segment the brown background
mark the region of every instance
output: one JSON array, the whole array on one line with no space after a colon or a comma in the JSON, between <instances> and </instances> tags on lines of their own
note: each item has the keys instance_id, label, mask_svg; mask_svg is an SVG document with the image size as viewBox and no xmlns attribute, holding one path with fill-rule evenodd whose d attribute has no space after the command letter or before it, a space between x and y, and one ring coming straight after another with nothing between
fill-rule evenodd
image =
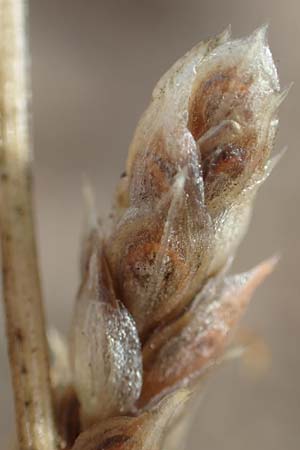
<instances>
[{"instance_id":1,"label":"brown background","mask_svg":"<svg viewBox=\"0 0 300 450\"><path fill-rule=\"evenodd\" d=\"M90 176L96 190L99 209L104 215L108 210L114 185L123 167L127 150L137 119L147 104L154 83L170 64L201 39L217 33L230 22L235 36L245 35L264 22L270 22L269 40L278 66L283 86L296 82L289 97L281 109L281 125L277 143L277 151L288 143L289 151L260 192L248 237L240 249L236 267L241 270L280 250L282 259L277 271L258 292L245 320L258 335L262 335L272 351L272 367L264 377L255 378L247 376L238 363L231 364L219 371L208 388L193 429L189 449L272 450L295 450L300 445L300 369L299 352L300 342L299 269L299 164L300 71L299 50L299 0L272 1L210 0L127 0L36 0L31 2L30 16L34 107L34 129L39 240L43 282L49 320L61 330L66 330L70 320L70 312L77 286L77 262L79 236L82 222L81 177L84 172ZM0 348L0 442L3 448L12 428L12 404L2 320Z\"/></svg>"}]
</instances>

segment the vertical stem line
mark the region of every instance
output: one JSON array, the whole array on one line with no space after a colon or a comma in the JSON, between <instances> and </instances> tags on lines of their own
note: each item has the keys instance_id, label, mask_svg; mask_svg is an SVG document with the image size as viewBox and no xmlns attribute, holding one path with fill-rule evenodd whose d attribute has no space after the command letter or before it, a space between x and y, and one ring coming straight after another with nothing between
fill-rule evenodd
<instances>
[{"instance_id":1,"label":"vertical stem line","mask_svg":"<svg viewBox=\"0 0 300 450\"><path fill-rule=\"evenodd\" d=\"M55 428L49 372L48 352L36 249L32 200L32 175L31 170L32 160L28 121L28 101L29 91L27 79L28 63L25 22L26 16L26 5L24 0L0 0L0 223L2 258L4 304L5 310L10 364L15 402L15 408L19 450L53 450L57 448L57 437Z\"/></svg>"}]
</instances>

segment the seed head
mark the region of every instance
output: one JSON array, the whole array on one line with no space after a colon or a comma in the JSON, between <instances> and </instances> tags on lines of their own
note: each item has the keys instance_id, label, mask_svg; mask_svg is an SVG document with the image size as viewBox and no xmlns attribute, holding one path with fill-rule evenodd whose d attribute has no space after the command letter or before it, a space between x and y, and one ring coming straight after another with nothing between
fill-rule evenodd
<instances>
[{"instance_id":1,"label":"seed head","mask_svg":"<svg viewBox=\"0 0 300 450\"><path fill-rule=\"evenodd\" d=\"M256 192L271 170L278 158L269 160L278 124L277 109L287 92L280 93L277 73L266 39L266 28L261 28L245 39L232 40L228 29L216 38L199 44L173 65L153 90L152 101L139 122L130 147L125 173L118 186L114 209L112 229L101 238L95 214L84 242L81 262L82 282L77 300L72 330L72 357L75 389L80 405L82 426L97 424L81 435L74 446L74 450L116 449L121 450L160 449L166 420L182 395L181 388L195 386L206 372L221 359L232 334L247 306L254 290L273 269L275 260L268 260L247 273L229 277L227 273L236 250L247 229ZM180 408L176 424L184 413L184 408Z\"/></svg>"}]
</instances>

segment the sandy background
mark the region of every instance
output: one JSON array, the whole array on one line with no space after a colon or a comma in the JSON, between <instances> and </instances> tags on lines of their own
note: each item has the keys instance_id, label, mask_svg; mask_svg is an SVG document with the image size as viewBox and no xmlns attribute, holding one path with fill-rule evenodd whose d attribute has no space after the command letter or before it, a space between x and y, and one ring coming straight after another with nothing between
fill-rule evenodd
<instances>
[{"instance_id":1,"label":"sandy background","mask_svg":"<svg viewBox=\"0 0 300 450\"><path fill-rule=\"evenodd\" d=\"M300 5L298 0L273 1L269 0L240 1L190 0L118 0L50 0L32 0L30 4L31 43L33 66L34 126L39 243L43 282L49 320L61 330L66 330L70 320L70 312L77 286L77 265L78 243L82 220L80 182L83 171L89 175L95 187L99 209L103 214L107 213L114 186L123 167L127 150L137 119L146 106L154 83L173 62L198 41L216 33L231 22L235 36L244 35L268 20L271 24L269 39L279 70L283 86L295 82L290 96L281 109L281 124L277 144L277 151L288 143L289 151L260 192L248 237L241 247L236 266L241 271L279 250L283 257L276 272L257 293L245 321L258 335L262 335L272 351L272 367L266 375L255 379L246 375L239 364L231 364L221 370L210 384L192 431L189 449L272 450L295 450L300 445L300 371L299 348L300 341L299 270L299 167L300 163L299 142L300 93L299 26ZM12 428L13 416L3 326L1 320L0 361L0 443L3 449Z\"/></svg>"}]
</instances>

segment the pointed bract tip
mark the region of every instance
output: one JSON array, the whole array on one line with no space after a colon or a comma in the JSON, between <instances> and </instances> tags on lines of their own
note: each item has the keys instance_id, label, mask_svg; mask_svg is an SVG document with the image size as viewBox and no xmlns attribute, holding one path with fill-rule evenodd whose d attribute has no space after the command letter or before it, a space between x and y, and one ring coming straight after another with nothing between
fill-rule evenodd
<instances>
[{"instance_id":1,"label":"pointed bract tip","mask_svg":"<svg viewBox=\"0 0 300 450\"><path fill-rule=\"evenodd\" d=\"M232 32L232 27L230 23L217 37L219 44L222 44L226 42L231 38Z\"/></svg>"},{"instance_id":2,"label":"pointed bract tip","mask_svg":"<svg viewBox=\"0 0 300 450\"><path fill-rule=\"evenodd\" d=\"M91 230L99 228L98 227L98 219L96 211L95 201L95 197L93 189L90 180L85 173L82 176L82 193L87 219L87 223L89 227Z\"/></svg>"},{"instance_id":3,"label":"pointed bract tip","mask_svg":"<svg viewBox=\"0 0 300 450\"><path fill-rule=\"evenodd\" d=\"M273 100L273 104L271 107L272 111L276 112L280 106L284 101L288 95L294 83L292 81L287 87L280 92L276 93L274 98Z\"/></svg>"},{"instance_id":4,"label":"pointed bract tip","mask_svg":"<svg viewBox=\"0 0 300 450\"><path fill-rule=\"evenodd\" d=\"M247 304L251 298L254 292L262 283L273 271L278 261L278 256L274 256L262 262L253 268L246 272L228 277L227 279L230 285L234 287L236 294L236 299L238 303Z\"/></svg>"},{"instance_id":5,"label":"pointed bract tip","mask_svg":"<svg viewBox=\"0 0 300 450\"><path fill-rule=\"evenodd\" d=\"M264 26L258 28L251 34L249 36L247 40L248 42L248 48L247 53L248 57L255 58L258 54L262 52L265 47L268 47L267 37L268 25L264 25Z\"/></svg>"},{"instance_id":6,"label":"pointed bract tip","mask_svg":"<svg viewBox=\"0 0 300 450\"><path fill-rule=\"evenodd\" d=\"M253 290L257 288L274 270L279 260L279 255L275 255L260 263L249 272L249 282Z\"/></svg>"},{"instance_id":7,"label":"pointed bract tip","mask_svg":"<svg viewBox=\"0 0 300 450\"><path fill-rule=\"evenodd\" d=\"M171 420L177 409L179 407L186 402L190 398L191 394L190 389L186 389L182 388L184 389L179 389L167 395L160 400L153 408L151 412L155 415L158 415L164 418L165 424Z\"/></svg>"},{"instance_id":8,"label":"pointed bract tip","mask_svg":"<svg viewBox=\"0 0 300 450\"><path fill-rule=\"evenodd\" d=\"M269 23L266 23L256 29L254 31L251 36L262 43L262 44L267 45L267 36L269 27Z\"/></svg>"},{"instance_id":9,"label":"pointed bract tip","mask_svg":"<svg viewBox=\"0 0 300 450\"><path fill-rule=\"evenodd\" d=\"M281 151L268 161L267 166L266 164L267 175L269 175L285 155L288 149L288 146L285 146Z\"/></svg>"}]
</instances>

